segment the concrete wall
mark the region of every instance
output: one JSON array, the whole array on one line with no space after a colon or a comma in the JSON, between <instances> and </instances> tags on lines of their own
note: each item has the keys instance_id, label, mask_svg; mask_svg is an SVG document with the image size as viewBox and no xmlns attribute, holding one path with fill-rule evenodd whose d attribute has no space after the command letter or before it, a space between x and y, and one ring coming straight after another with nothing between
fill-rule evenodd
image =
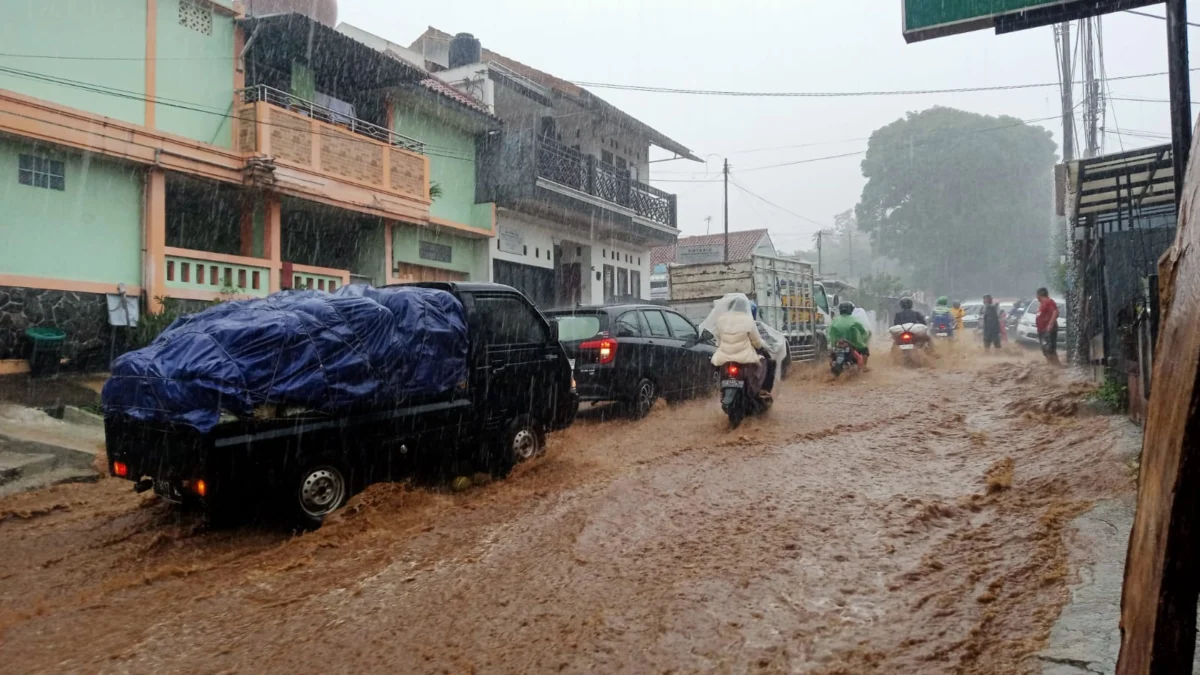
<instances>
[{"instance_id":1,"label":"concrete wall","mask_svg":"<svg viewBox=\"0 0 1200 675\"><path fill-rule=\"evenodd\" d=\"M157 0L157 33L156 98L159 102L155 106L156 127L162 130L226 148L231 147L231 119L234 91L233 69L234 39L234 22L231 16L213 11L211 34L206 34L180 24L180 0ZM80 6L105 3L80 2Z\"/></svg>"},{"instance_id":2,"label":"concrete wall","mask_svg":"<svg viewBox=\"0 0 1200 675\"><path fill-rule=\"evenodd\" d=\"M61 150L0 139L0 236L0 275L7 274L117 284L141 285L141 274L143 173L133 167ZM18 184L18 157L23 153L64 161L65 190L57 190Z\"/></svg>"},{"instance_id":3,"label":"concrete wall","mask_svg":"<svg viewBox=\"0 0 1200 675\"><path fill-rule=\"evenodd\" d=\"M0 56L0 66L34 73L50 78L64 79L119 91L121 96L86 90L68 83L58 83L0 72L0 88L137 124L144 124L146 9L146 0L58 1L17 1L4 3L3 18L0 22L0 51L11 54L49 55L68 58L28 58Z\"/></svg>"},{"instance_id":4,"label":"concrete wall","mask_svg":"<svg viewBox=\"0 0 1200 675\"><path fill-rule=\"evenodd\" d=\"M426 153L429 158L430 182L440 186L443 195L433 200L430 211L432 216L490 233L492 226L492 207L490 203L476 204L476 139L473 133L457 128L450 123L399 102L393 106L393 131L421 140L426 146Z\"/></svg>"},{"instance_id":5,"label":"concrete wall","mask_svg":"<svg viewBox=\"0 0 1200 675\"><path fill-rule=\"evenodd\" d=\"M481 242L491 241L487 239L480 240L457 235L447 228L427 228L397 223L393 227L393 256L395 261L405 263L454 271L467 274L472 281L490 281L490 265L486 269L478 263ZM422 258L420 254L420 245L422 241L450 247L452 260L448 263L441 261Z\"/></svg>"}]
</instances>

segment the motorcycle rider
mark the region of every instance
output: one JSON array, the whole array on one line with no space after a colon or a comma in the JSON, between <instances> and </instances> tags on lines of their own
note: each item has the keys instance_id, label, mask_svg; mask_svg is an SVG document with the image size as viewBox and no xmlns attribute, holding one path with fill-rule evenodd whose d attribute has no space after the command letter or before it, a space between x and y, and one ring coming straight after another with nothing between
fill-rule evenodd
<instances>
[{"instance_id":1,"label":"motorcycle rider","mask_svg":"<svg viewBox=\"0 0 1200 675\"><path fill-rule=\"evenodd\" d=\"M869 337L866 329L858 319L853 316L855 308L853 303L847 301L841 303L838 308L840 314L831 323L828 330L828 340L830 345L836 346L839 340L845 339L851 346L852 354L860 367L865 365L870 354L868 343Z\"/></svg>"},{"instance_id":2,"label":"motorcycle rider","mask_svg":"<svg viewBox=\"0 0 1200 675\"><path fill-rule=\"evenodd\" d=\"M913 309L913 302L911 298L905 297L900 300L900 311L895 314L893 325L901 325L915 323L925 325L927 320L918 312Z\"/></svg>"},{"instance_id":3,"label":"motorcycle rider","mask_svg":"<svg viewBox=\"0 0 1200 675\"><path fill-rule=\"evenodd\" d=\"M931 323L935 331L940 327L944 327L951 338L954 334L955 322L949 306L949 300L946 296L942 296L937 299L936 304L932 312Z\"/></svg>"},{"instance_id":4,"label":"motorcycle rider","mask_svg":"<svg viewBox=\"0 0 1200 675\"><path fill-rule=\"evenodd\" d=\"M731 362L739 364L746 376L748 396L761 396L766 370L759 353L765 349L752 312L750 301L743 296L733 298L730 310L719 316L716 322L716 334L717 350L711 358L711 363L719 368Z\"/></svg>"}]
</instances>

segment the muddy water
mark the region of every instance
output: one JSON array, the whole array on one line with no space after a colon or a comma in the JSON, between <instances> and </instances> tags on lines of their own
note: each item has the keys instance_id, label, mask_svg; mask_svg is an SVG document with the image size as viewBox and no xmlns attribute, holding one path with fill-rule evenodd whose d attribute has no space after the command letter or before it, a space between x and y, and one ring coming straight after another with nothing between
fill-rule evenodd
<instances>
[{"instance_id":1,"label":"muddy water","mask_svg":"<svg viewBox=\"0 0 1200 675\"><path fill-rule=\"evenodd\" d=\"M511 479L457 494L387 485L370 489L316 533L293 538L264 528L210 533L199 521L112 481L63 487L0 501L0 648L12 672L405 672L559 672L1040 673L1035 656L1065 600L1070 575L1062 539L1067 522L1094 500L1132 489L1131 476L1113 446L1120 439L1109 419L1076 417L1075 405L1086 390L1019 352L988 356L966 346L913 371L879 357L862 377L834 382L823 372L800 373L785 383L769 416L729 432L714 399L659 407L641 423L604 419L597 413L553 438L547 456L519 469Z\"/></svg>"}]
</instances>

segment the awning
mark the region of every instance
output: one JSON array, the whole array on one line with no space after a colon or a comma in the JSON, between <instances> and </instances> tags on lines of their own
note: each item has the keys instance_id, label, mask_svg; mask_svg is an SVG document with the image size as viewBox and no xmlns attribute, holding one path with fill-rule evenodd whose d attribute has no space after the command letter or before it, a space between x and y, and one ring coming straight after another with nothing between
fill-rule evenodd
<instances>
[{"instance_id":1,"label":"awning","mask_svg":"<svg viewBox=\"0 0 1200 675\"><path fill-rule=\"evenodd\" d=\"M1073 161L1067 164L1068 191L1073 197L1075 226L1085 227L1130 217L1135 213L1174 208L1175 203L1173 158L1170 144L1165 144L1120 153Z\"/></svg>"}]
</instances>

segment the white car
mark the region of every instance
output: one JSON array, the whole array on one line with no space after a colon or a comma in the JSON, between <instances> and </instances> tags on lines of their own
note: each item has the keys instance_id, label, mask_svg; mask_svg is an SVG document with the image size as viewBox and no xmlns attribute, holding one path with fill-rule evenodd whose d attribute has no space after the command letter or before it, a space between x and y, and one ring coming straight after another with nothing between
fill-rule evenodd
<instances>
[{"instance_id":1,"label":"white car","mask_svg":"<svg viewBox=\"0 0 1200 675\"><path fill-rule=\"evenodd\" d=\"M1039 302L1035 299L1028 306L1018 322L1016 339L1021 342L1032 344L1040 344L1038 337L1036 324ZM1058 324L1059 334L1059 349L1065 348L1064 343L1066 324L1066 309L1064 301L1060 298L1052 298L1057 305L1059 310Z\"/></svg>"}]
</instances>

